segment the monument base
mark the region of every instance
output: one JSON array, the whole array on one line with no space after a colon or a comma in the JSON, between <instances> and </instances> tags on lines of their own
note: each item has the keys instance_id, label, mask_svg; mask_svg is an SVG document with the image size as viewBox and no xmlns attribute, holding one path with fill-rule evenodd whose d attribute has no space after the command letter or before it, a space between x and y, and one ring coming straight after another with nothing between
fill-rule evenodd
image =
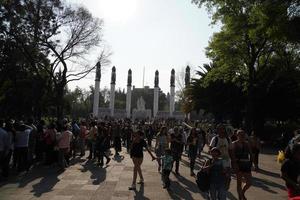
<instances>
[{"instance_id":1,"label":"monument base","mask_svg":"<svg viewBox=\"0 0 300 200\"><path fill-rule=\"evenodd\" d=\"M133 109L132 118L135 119L145 119L149 118L150 120L151 116L151 110L149 109L143 110Z\"/></svg>"}]
</instances>

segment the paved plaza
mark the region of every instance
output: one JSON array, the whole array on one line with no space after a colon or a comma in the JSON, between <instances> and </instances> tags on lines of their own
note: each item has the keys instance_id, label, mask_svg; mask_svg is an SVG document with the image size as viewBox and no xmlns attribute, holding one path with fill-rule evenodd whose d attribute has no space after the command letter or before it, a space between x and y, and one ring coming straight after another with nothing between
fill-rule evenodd
<instances>
[{"instance_id":1,"label":"paved plaza","mask_svg":"<svg viewBox=\"0 0 300 200\"><path fill-rule=\"evenodd\" d=\"M13 176L7 181L1 183L0 190L0 200L31 200L35 199L58 200L120 200L143 199L204 199L202 194L199 191L195 183L195 179L189 175L188 158L184 155L180 167L181 176L170 175L171 181L171 187L169 191L162 188L160 174L157 170L157 162L152 162L146 151L142 168L144 175L145 185L138 185L136 191L129 191L127 187L131 185L132 177L133 165L129 156L123 148L122 156L113 159L108 166L100 168L91 161L89 161L84 158L72 160L73 165L63 172L59 172L56 168L36 167L27 174L17 176ZM271 200L275 199L282 200L287 199L284 183L280 178L280 165L276 163L274 152L264 150L260 158L260 163L261 169L259 173L253 172L253 185L247 194L248 200L260 200L267 199ZM236 188L236 179L233 177L228 198L232 200L237 199ZM202 161L198 160L198 165Z\"/></svg>"}]
</instances>

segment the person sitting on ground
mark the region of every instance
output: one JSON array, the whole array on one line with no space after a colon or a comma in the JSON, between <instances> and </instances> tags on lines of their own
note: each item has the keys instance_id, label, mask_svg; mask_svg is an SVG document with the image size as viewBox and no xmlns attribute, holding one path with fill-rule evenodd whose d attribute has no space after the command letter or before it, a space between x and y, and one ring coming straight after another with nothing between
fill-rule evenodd
<instances>
[{"instance_id":1,"label":"person sitting on ground","mask_svg":"<svg viewBox=\"0 0 300 200\"><path fill-rule=\"evenodd\" d=\"M291 153L289 158L285 160L281 168L281 177L285 180L287 189L288 195L289 200L300 200L300 144L296 144L291 148Z\"/></svg>"}]
</instances>

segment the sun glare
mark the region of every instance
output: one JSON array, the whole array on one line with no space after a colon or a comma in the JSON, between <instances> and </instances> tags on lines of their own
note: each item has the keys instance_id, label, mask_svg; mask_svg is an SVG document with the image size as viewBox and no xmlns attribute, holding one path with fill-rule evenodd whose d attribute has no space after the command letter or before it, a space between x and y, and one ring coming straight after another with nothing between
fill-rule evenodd
<instances>
[{"instance_id":1,"label":"sun glare","mask_svg":"<svg viewBox=\"0 0 300 200\"><path fill-rule=\"evenodd\" d=\"M101 0L99 3L101 11L102 16L103 14L104 19L114 22L118 22L124 23L128 21L129 19L133 17L136 11L137 7L137 0Z\"/></svg>"}]
</instances>

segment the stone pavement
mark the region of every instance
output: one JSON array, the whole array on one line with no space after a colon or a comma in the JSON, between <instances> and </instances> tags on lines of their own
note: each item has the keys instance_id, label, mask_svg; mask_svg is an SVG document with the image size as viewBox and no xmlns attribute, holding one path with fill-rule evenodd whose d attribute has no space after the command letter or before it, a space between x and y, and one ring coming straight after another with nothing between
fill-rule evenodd
<instances>
[{"instance_id":1,"label":"stone pavement","mask_svg":"<svg viewBox=\"0 0 300 200\"><path fill-rule=\"evenodd\" d=\"M127 187L131 185L133 165L129 156L124 150L121 154L121 156L114 159L106 166L100 168L90 161L78 158L72 161L73 165L63 172L58 172L57 168L36 167L27 174L22 176L13 176L6 182L0 184L0 200L32 200L36 199L59 200L106 200L159 199L204 199L202 194L199 191L195 183L195 179L189 175L188 160L184 155L180 167L181 176L170 175L171 181L171 187L169 191L162 188L160 175L157 171L157 163L151 161L150 157L146 151L142 168L145 181L145 185L138 185L136 191L129 191ZM253 172L253 185L246 194L248 200L278 199L279 200L287 199L284 183L279 177L280 165L276 163L274 154L265 151L260 158L260 165L262 169L259 173ZM228 199L235 200L237 196L236 191L236 181L233 177L231 184L230 190L228 194Z\"/></svg>"}]
</instances>

